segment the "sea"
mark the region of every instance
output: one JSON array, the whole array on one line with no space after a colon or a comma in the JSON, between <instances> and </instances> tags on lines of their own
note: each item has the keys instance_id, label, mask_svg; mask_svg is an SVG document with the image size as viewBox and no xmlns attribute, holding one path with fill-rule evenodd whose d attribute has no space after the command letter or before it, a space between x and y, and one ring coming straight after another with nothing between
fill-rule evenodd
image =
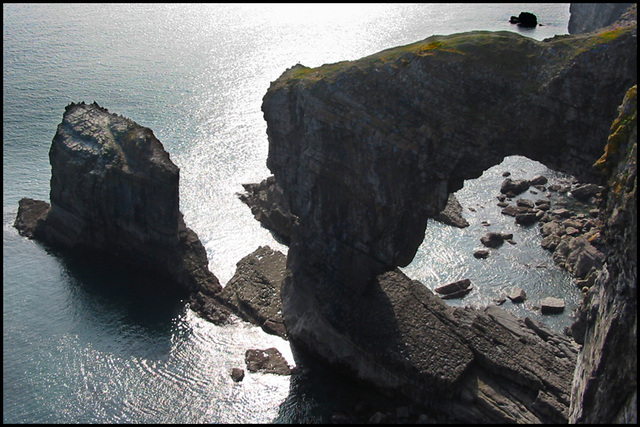
<instances>
[{"instance_id":1,"label":"sea","mask_svg":"<svg viewBox=\"0 0 640 427\"><path fill-rule=\"evenodd\" d=\"M292 366L295 362L289 343L242 321L218 327L193 314L186 302L169 295L140 292L131 269L94 259L72 258L19 235L13 225L21 197L49 200L50 167L48 151L66 105L72 102L94 102L153 130L180 169L180 208L189 227L196 231L207 251L209 267L224 285L232 278L238 261L262 245L287 252L253 217L249 209L237 198L243 183L257 183L271 174L266 165L268 144L261 103L269 84L297 62L310 67L362 57L429 37L473 30L510 31L538 40L567 33L569 4L391 3L265 4L3 4L3 423L323 423L357 396L351 381L317 366L293 377L250 372L237 384L229 377L232 367L243 368L246 349L277 347ZM571 314L582 297L567 273L559 269L541 247L538 227L519 227L495 205L505 170L518 179L543 174L552 182L570 182L570 177L524 157L510 156L456 192L470 226L462 230L430 220L418 255L403 271L431 289L454 280L471 278L473 292L448 304L482 307L495 301L516 285L526 291L528 299L522 304L505 303L501 306L519 316L530 316L559 331L571 323ZM513 232L515 244L505 244L483 261L471 256L481 245L479 240L487 231ZM542 296L564 297L567 308L562 315L542 316L536 306ZM507 20L523 11L535 13L542 26L523 30Z\"/></svg>"}]
</instances>

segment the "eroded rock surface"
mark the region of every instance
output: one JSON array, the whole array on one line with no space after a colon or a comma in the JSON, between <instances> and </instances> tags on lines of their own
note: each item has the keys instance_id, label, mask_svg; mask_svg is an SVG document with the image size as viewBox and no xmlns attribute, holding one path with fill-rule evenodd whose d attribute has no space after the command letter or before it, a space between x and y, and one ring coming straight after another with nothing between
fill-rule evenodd
<instances>
[{"instance_id":1,"label":"eroded rock surface","mask_svg":"<svg viewBox=\"0 0 640 427\"><path fill-rule=\"evenodd\" d=\"M262 327L266 332L280 336L286 339L286 332L283 320L281 298L281 286L286 272L286 256L264 245L238 262L236 272L218 296L223 303L232 308L233 312L237 314L245 320Z\"/></svg>"},{"instance_id":2,"label":"eroded rock surface","mask_svg":"<svg viewBox=\"0 0 640 427\"><path fill-rule=\"evenodd\" d=\"M603 240L609 249L604 268L587 294L580 308L578 319L573 326L573 334L584 346L579 356L573 387L570 421L576 423L637 423L637 86L633 86L627 93L616 120L613 124L604 155L597 163L598 167L606 171L609 177L606 200L600 216L603 221Z\"/></svg>"},{"instance_id":3,"label":"eroded rock surface","mask_svg":"<svg viewBox=\"0 0 640 427\"><path fill-rule=\"evenodd\" d=\"M222 290L218 280L209 270L206 251L195 233L186 226L179 210L179 170L152 131L124 117L113 114L96 104L79 103L68 105L53 140L49 155L52 169L50 203L22 199L15 225L21 234L43 241L56 247L83 251L87 250L110 254L128 263L167 278L183 291L214 294Z\"/></svg>"},{"instance_id":4,"label":"eroded rock surface","mask_svg":"<svg viewBox=\"0 0 640 427\"><path fill-rule=\"evenodd\" d=\"M401 391L415 401L447 414L461 422L567 422L571 380L578 348L569 338L551 333L543 339L535 329L545 330L530 320L534 328L497 307L480 310L469 308L451 308L420 283L411 280L398 270L380 275L363 295L350 288L322 283L322 294L314 294L307 288L304 293L286 292L287 287L292 285L290 276L285 281L285 296L299 300L286 300L292 327L289 332L295 344L310 351L349 373L374 382L377 386ZM315 302L331 312L332 316L318 317L318 310L309 305ZM322 274L318 269L306 272L312 277ZM306 286L315 286L308 280L302 282Z\"/></svg>"},{"instance_id":5,"label":"eroded rock surface","mask_svg":"<svg viewBox=\"0 0 640 427\"><path fill-rule=\"evenodd\" d=\"M545 340L536 332L521 332L519 320L470 309L452 311L420 285L398 275L394 268L409 264L422 240L428 218L433 218L444 208L449 194L461 188L463 180L476 177L508 155L520 154L578 177L581 181L602 184L605 179L592 166L602 154L602 147L625 91L637 81L636 26L628 22L589 35L557 37L540 42L512 33L475 32L435 37L359 59L311 69L300 65L290 68L270 86L263 103L270 146L268 164L298 222L293 228L282 295L285 325L293 342L361 378L404 393L419 403L432 402L439 409L465 422L567 422L569 412L570 390L576 350L569 341L557 336Z\"/></svg>"}]
</instances>

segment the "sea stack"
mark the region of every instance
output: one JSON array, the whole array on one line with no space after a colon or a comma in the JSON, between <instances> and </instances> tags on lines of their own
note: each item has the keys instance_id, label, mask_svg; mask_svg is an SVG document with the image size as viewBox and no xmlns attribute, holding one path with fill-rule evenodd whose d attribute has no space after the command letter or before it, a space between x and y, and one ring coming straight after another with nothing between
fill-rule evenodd
<instances>
[{"instance_id":1,"label":"sea stack","mask_svg":"<svg viewBox=\"0 0 640 427\"><path fill-rule=\"evenodd\" d=\"M194 232L186 226L179 208L179 170L152 131L124 117L112 113L96 104L81 103L68 105L53 140L49 155L52 169L50 196L51 203L22 199L15 225L22 235L36 239L58 248L105 253L116 257L134 266L166 278L180 289L191 293L199 291L212 295L222 290L218 280L208 269L208 261L205 249Z\"/></svg>"}]
</instances>

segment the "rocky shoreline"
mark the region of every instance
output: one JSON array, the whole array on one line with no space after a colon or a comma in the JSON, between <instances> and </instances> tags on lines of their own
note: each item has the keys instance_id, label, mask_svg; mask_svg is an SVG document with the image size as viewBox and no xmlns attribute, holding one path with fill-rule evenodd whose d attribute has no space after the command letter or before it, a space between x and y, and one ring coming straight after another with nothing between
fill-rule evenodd
<instances>
[{"instance_id":1,"label":"rocky shoreline","mask_svg":"<svg viewBox=\"0 0 640 427\"><path fill-rule=\"evenodd\" d=\"M637 321L636 86L633 86L636 45L635 17L599 33L534 42L514 34L476 32L432 38L356 61L311 69L300 65L287 70L267 91L263 104L270 146L268 165L275 175L258 184L247 184L242 198L259 220L290 246L288 257L263 246L238 262L237 272L224 289L208 268L206 253L196 234L186 226L178 209L179 171L152 132L95 104L69 104L51 145L51 203L21 199L15 225L21 235L66 249L97 251L160 274L191 296L190 306L203 317L220 325L234 321L233 314L291 342L297 353L313 355L336 370L410 403L396 407L394 411L354 408L353 414L335 414L331 421L408 422L554 423L632 421L636 418ZM450 195L502 156L518 152L596 183L548 188L544 176L528 181L506 177L498 203L522 227L539 223L543 247L553 251L553 260L573 274L586 297L569 336L552 332L531 318L520 319L495 306L454 308L396 268L411 262L429 219L447 211L447 203L460 212ZM246 359L247 370L301 375L301 368L291 368L275 349L248 349ZM496 249L512 237L495 232L482 238L483 245ZM442 295L463 295L471 284L463 281L437 290ZM546 194L551 202L516 197L531 186ZM526 68L500 59L520 55L530 59ZM245 372L237 367L229 373L233 381L241 382ZM613 127L608 128L622 93L626 93ZM515 301L527 297L515 289L507 296ZM559 310L562 304L551 299L545 310ZM376 105L381 109L372 115L366 105ZM584 81L589 82L589 98L584 98ZM504 127L505 116L518 128ZM603 53L609 61L595 61ZM556 194L571 193L564 200Z\"/></svg>"}]
</instances>

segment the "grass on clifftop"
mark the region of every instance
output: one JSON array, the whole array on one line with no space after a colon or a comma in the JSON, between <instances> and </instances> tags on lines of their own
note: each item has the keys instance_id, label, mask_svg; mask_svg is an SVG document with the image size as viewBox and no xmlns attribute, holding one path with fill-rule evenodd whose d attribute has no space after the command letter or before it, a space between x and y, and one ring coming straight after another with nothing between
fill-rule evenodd
<instances>
[{"instance_id":1,"label":"grass on clifftop","mask_svg":"<svg viewBox=\"0 0 640 427\"><path fill-rule=\"evenodd\" d=\"M539 65L555 67L566 63L582 53L596 49L601 49L636 27L609 28L597 33L557 36L543 41L539 41L511 32L474 31L444 36L435 36L407 45L391 48L357 60L326 64L312 69L299 64L285 71L279 79L272 85L272 89L285 85L301 83L312 83L323 80L333 83L340 74L358 70L364 73L376 67L397 68L408 65L414 60L425 57L432 61L443 62L456 62L485 64L490 67L505 73L516 72L524 66L535 66L538 59L546 57Z\"/></svg>"}]
</instances>

